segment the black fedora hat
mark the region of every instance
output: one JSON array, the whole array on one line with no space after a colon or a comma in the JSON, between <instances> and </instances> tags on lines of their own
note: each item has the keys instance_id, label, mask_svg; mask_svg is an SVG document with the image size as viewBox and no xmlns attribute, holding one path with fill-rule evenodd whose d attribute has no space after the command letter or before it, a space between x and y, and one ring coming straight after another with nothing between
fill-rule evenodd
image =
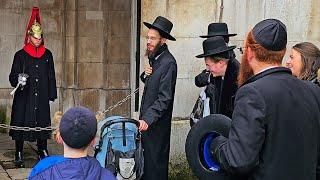
<instances>
[{"instance_id":1,"label":"black fedora hat","mask_svg":"<svg viewBox=\"0 0 320 180\"><path fill-rule=\"evenodd\" d=\"M235 46L227 46L223 38L224 37L219 36L215 36L207 39L203 41L203 49L204 53L196 56L197 58L201 58L210 56L215 55L222 55L226 54L228 55L223 57L228 58L229 58L229 53L225 53L223 52L227 52L232 50L237 47Z\"/></svg>"},{"instance_id":2,"label":"black fedora hat","mask_svg":"<svg viewBox=\"0 0 320 180\"><path fill-rule=\"evenodd\" d=\"M143 22L144 25L150 29L150 28L158 30L162 36L165 36L163 37L173 41L177 41L176 40L171 34L170 36L171 29L172 31L173 26L172 22L165 18L161 16L158 16L153 23L154 24L151 24L147 22Z\"/></svg>"},{"instance_id":3,"label":"black fedora hat","mask_svg":"<svg viewBox=\"0 0 320 180\"><path fill-rule=\"evenodd\" d=\"M217 36L226 36L228 37L232 36L236 36L238 34L229 34L228 31L228 27L226 23L212 23L208 25L208 35L203 35L199 37L203 38L207 38Z\"/></svg>"},{"instance_id":4,"label":"black fedora hat","mask_svg":"<svg viewBox=\"0 0 320 180\"><path fill-rule=\"evenodd\" d=\"M218 163L214 161L210 155L205 157L207 153L210 154L211 148L209 145L215 137L219 134L224 137L228 138L232 120L229 118L221 114L212 114L199 120L190 130L187 136L185 147L185 151L188 163L190 168L193 172L199 179L203 179L224 180L239 179L234 177L230 173L226 173L224 170L219 167ZM212 162L220 168L216 169L216 166L212 166Z\"/></svg>"}]
</instances>

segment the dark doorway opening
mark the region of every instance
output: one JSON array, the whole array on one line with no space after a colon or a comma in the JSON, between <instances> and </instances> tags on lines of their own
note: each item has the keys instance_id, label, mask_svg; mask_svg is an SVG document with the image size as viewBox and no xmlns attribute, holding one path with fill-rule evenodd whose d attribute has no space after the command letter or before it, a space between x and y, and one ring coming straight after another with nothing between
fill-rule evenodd
<instances>
[{"instance_id":1,"label":"dark doorway opening","mask_svg":"<svg viewBox=\"0 0 320 180\"><path fill-rule=\"evenodd\" d=\"M136 68L135 81L136 79L135 85L135 89L139 88L140 78L140 43L141 25L141 0L137 0L136 3L137 10L136 27L136 51L135 55L136 63ZM135 106L134 110L135 112L139 111L139 90L136 94L135 92Z\"/></svg>"}]
</instances>

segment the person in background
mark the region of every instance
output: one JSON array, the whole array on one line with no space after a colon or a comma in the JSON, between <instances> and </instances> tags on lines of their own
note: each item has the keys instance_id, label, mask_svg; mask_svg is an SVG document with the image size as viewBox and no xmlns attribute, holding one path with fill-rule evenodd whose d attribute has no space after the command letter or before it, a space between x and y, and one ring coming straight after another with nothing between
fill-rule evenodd
<instances>
[{"instance_id":1,"label":"person in background","mask_svg":"<svg viewBox=\"0 0 320 180\"><path fill-rule=\"evenodd\" d=\"M210 114L222 114L227 116L231 118L233 110L234 105L233 104L236 92L238 88L237 81L240 66L239 63L235 57L235 54L233 50L229 50L228 52L222 53L224 57L220 57L220 60L218 60L219 54L215 55L215 61L205 61L206 65L206 69L199 74L195 77L195 85L198 87L205 87L206 96L210 98L209 103L210 110ZM237 35L235 34L228 34L228 27L226 23L211 23L208 27L208 34L199 37L206 38L216 37L218 36L222 37L225 43L228 44L229 40L229 37ZM218 74L211 70L214 65L218 67L219 66L223 66L222 71ZM222 44L223 47L226 46Z\"/></svg>"},{"instance_id":2,"label":"person in background","mask_svg":"<svg viewBox=\"0 0 320 180\"><path fill-rule=\"evenodd\" d=\"M286 67L287 67L291 70L293 75L302 80L307 80L317 84L320 86L320 82L317 79L317 73L320 69L320 51L318 47L311 43L307 42L303 42L297 44L292 47L290 54L290 56L286 63Z\"/></svg>"}]
</instances>

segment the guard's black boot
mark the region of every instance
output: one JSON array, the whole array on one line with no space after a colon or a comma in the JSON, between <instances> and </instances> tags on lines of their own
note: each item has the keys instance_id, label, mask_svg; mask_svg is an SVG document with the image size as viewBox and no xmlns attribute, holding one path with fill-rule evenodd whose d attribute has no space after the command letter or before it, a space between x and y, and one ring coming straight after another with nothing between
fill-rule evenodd
<instances>
[{"instance_id":1,"label":"guard's black boot","mask_svg":"<svg viewBox=\"0 0 320 180\"><path fill-rule=\"evenodd\" d=\"M25 167L23 157L23 152L21 151L17 151L15 154L15 158L14 163L17 168L24 168Z\"/></svg>"},{"instance_id":2,"label":"guard's black boot","mask_svg":"<svg viewBox=\"0 0 320 180\"><path fill-rule=\"evenodd\" d=\"M38 159L41 160L49 156L48 150L44 149L45 150L38 150Z\"/></svg>"}]
</instances>

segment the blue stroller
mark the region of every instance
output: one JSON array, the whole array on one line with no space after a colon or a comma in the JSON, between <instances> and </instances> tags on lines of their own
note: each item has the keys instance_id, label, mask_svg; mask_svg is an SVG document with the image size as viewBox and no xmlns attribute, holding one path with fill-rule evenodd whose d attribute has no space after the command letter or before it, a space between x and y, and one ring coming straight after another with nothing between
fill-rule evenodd
<instances>
[{"instance_id":1,"label":"blue stroller","mask_svg":"<svg viewBox=\"0 0 320 180\"><path fill-rule=\"evenodd\" d=\"M141 134L138 130L139 122L135 120L126 118L119 116L111 116L98 123L98 133L100 134L100 138L98 143L95 147L95 152L94 157L98 160L102 167L109 169L116 176L118 180L125 179L127 180L140 179L143 173L144 163L143 151L141 143Z\"/></svg>"}]
</instances>

